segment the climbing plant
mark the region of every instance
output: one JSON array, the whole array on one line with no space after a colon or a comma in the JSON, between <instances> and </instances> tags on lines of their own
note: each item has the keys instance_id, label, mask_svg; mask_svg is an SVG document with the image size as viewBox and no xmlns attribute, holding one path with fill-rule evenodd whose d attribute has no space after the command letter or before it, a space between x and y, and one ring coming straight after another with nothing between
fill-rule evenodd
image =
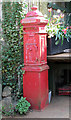
<instances>
[{"instance_id":1,"label":"climbing plant","mask_svg":"<svg viewBox=\"0 0 71 120\"><path fill-rule=\"evenodd\" d=\"M25 2L20 2L22 3L16 2L11 2L13 3L9 2L3 2L2 5L2 14L3 18L2 23L3 36L2 36L5 42L4 46L2 48L2 82L3 86L10 86L14 89L12 89L14 94L17 95L19 95L20 90L22 90L23 79L22 72L21 68L23 67L23 58L22 60L23 56L23 34L22 36L23 32L22 30L23 26L20 24L20 20L23 18L24 18L27 7L27 3ZM23 8L24 6L24 10Z\"/></svg>"}]
</instances>

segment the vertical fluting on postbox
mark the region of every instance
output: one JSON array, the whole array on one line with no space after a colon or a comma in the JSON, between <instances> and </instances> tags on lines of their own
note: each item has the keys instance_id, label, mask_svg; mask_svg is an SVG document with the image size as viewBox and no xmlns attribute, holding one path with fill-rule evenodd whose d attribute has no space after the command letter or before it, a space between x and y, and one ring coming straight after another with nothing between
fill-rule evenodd
<instances>
[{"instance_id":1,"label":"vertical fluting on postbox","mask_svg":"<svg viewBox=\"0 0 71 120\"><path fill-rule=\"evenodd\" d=\"M23 76L23 96L26 97L29 102L30 102L33 109L37 109L40 110L44 108L48 103L48 72L49 66L47 64L47 43L46 38L47 34L46 31L46 27L45 27L48 22L48 20L47 20L43 17L42 13L38 11L36 6L35 6L31 8L33 10L29 12L28 12L25 18L21 20L21 24L23 25L23 32L24 36L23 34L24 52L24 66L23 70L25 70L25 74Z\"/></svg>"}]
</instances>

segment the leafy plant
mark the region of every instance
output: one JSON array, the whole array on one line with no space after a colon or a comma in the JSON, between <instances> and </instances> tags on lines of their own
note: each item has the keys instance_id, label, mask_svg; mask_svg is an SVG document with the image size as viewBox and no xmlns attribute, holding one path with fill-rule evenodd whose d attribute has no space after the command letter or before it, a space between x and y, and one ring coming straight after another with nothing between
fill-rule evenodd
<instances>
[{"instance_id":1,"label":"leafy plant","mask_svg":"<svg viewBox=\"0 0 71 120\"><path fill-rule=\"evenodd\" d=\"M4 114L6 116L11 116L15 115L15 113L14 108L12 104L10 104L9 107L10 110L6 110L8 109L4 107L6 106L2 106L2 114Z\"/></svg>"},{"instance_id":2,"label":"leafy plant","mask_svg":"<svg viewBox=\"0 0 71 120\"><path fill-rule=\"evenodd\" d=\"M64 17L64 14L62 13L61 12L58 8L57 12L56 10L56 14L54 14L52 8L50 8L49 10L48 8L49 15L48 13L48 17L46 17L48 20L47 28L48 38L54 37L55 35L55 43L57 46L61 39L61 45L63 45L63 42L65 38L69 43L69 41L71 37L71 27L69 26L64 26L64 19L63 21Z\"/></svg>"},{"instance_id":3,"label":"leafy plant","mask_svg":"<svg viewBox=\"0 0 71 120\"><path fill-rule=\"evenodd\" d=\"M32 105L26 100L27 99L22 97L17 101L19 102L15 105L17 106L15 106L12 104L9 105L8 108L6 106L2 106L2 114L6 116L12 116L16 115L17 111L19 114L26 114L29 109L29 107Z\"/></svg>"},{"instance_id":4,"label":"leafy plant","mask_svg":"<svg viewBox=\"0 0 71 120\"><path fill-rule=\"evenodd\" d=\"M68 27L65 28L64 26L62 26L57 30L56 35L55 42L56 40L55 44L57 45L59 42L61 38L61 45L63 45L63 42L65 38L69 43L69 41L71 37L71 27L66 26Z\"/></svg>"},{"instance_id":5,"label":"leafy plant","mask_svg":"<svg viewBox=\"0 0 71 120\"><path fill-rule=\"evenodd\" d=\"M55 35L56 35L57 30L61 27L59 26L63 24L63 20L64 14L63 15L59 9L58 9L54 15L53 10L51 7L49 10L48 8L48 15L44 16L48 19L48 23L46 27L47 28L48 38L50 38L54 36Z\"/></svg>"},{"instance_id":6,"label":"leafy plant","mask_svg":"<svg viewBox=\"0 0 71 120\"><path fill-rule=\"evenodd\" d=\"M18 102L15 109L16 109L16 112L17 110L20 114L24 114L22 113L26 114L29 109L29 107L32 105L26 100L26 96L25 98L21 97L21 98Z\"/></svg>"}]
</instances>

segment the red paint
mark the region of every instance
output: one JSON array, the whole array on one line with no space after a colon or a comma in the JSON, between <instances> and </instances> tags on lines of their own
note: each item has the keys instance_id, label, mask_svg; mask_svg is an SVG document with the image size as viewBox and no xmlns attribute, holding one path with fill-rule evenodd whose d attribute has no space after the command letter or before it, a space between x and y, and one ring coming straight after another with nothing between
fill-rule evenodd
<instances>
[{"instance_id":1,"label":"red paint","mask_svg":"<svg viewBox=\"0 0 71 120\"><path fill-rule=\"evenodd\" d=\"M46 35L47 37L46 29L45 27L48 22L48 20L47 20L43 17L42 13L40 13L37 9L37 7L32 7L32 9L33 11L28 12L25 18L26 19L21 20L21 24L23 25L23 31L24 37L23 41L24 45L24 65L25 65L23 69L24 71L25 69L25 74L23 76L23 93L24 97L26 97L29 102L30 102L33 109L38 109L40 110L44 108L48 103L48 72L49 66L47 64L47 50Z\"/></svg>"}]
</instances>

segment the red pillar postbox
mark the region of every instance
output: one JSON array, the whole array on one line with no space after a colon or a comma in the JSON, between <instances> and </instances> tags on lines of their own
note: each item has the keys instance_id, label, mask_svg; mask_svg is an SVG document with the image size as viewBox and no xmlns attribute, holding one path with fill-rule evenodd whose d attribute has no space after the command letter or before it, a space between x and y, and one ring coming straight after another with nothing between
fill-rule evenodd
<instances>
[{"instance_id":1,"label":"red pillar postbox","mask_svg":"<svg viewBox=\"0 0 71 120\"><path fill-rule=\"evenodd\" d=\"M43 17L42 13L37 10L37 7L33 6L35 7L30 8L33 10L29 12L28 12L25 18L21 20L21 24L23 25L24 41L24 66L23 70L25 70L25 74L23 76L23 94L31 104L32 108L35 109L41 110L42 109L48 104L48 72L49 66L47 64L47 45L46 38L47 34L46 31L46 27L45 27L48 22L48 20L47 20Z\"/></svg>"}]
</instances>

